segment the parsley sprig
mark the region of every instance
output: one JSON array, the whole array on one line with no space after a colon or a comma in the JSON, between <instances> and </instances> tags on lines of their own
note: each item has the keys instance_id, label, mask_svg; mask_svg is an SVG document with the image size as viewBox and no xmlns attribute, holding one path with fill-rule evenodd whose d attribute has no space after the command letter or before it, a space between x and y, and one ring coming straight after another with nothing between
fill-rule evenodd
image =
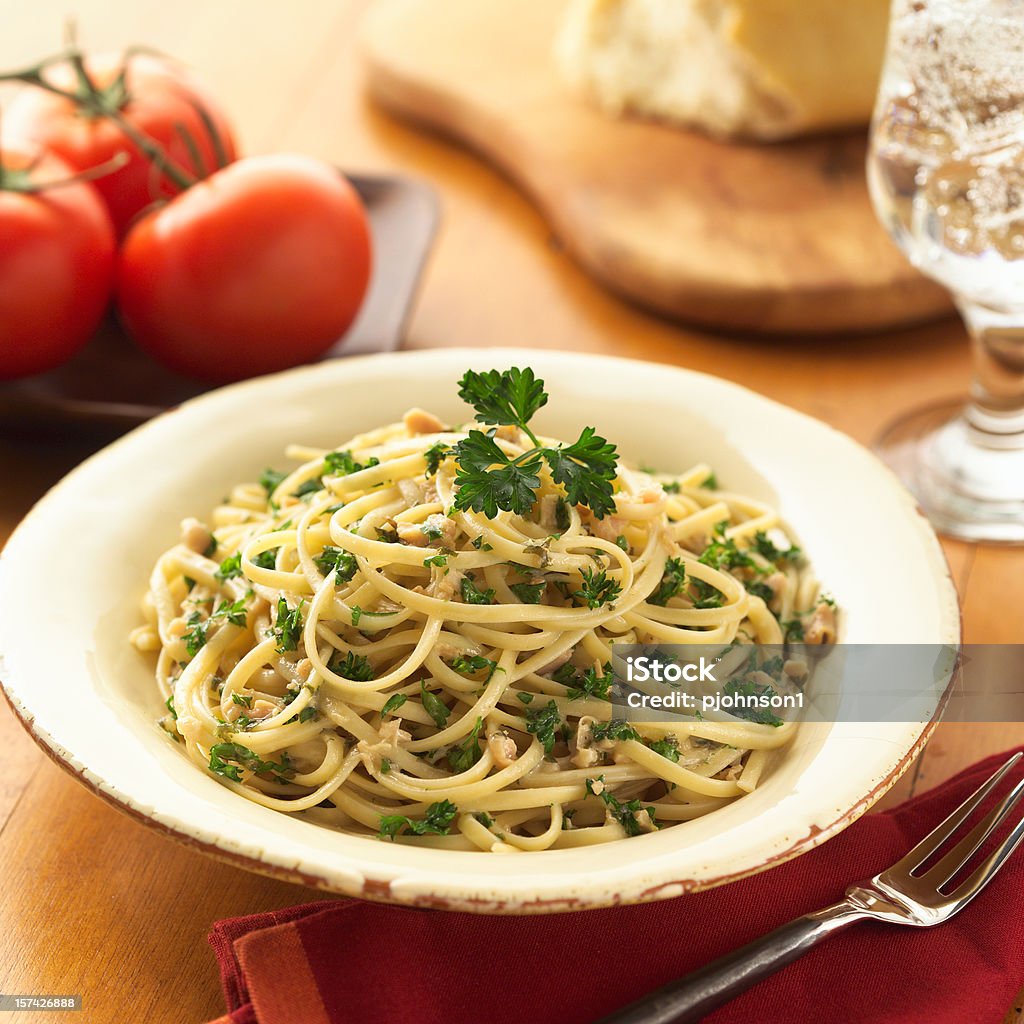
<instances>
[{"instance_id":1,"label":"parsley sprig","mask_svg":"<svg viewBox=\"0 0 1024 1024\"><path fill-rule=\"evenodd\" d=\"M544 447L528 425L531 418L549 399L542 380L536 378L531 368L513 367L507 370L467 371L459 383L459 395L475 409L479 422L495 425L488 431L473 430L453 448L459 466L455 481L459 488L454 502L456 509L480 511L493 518L499 509L523 515L535 504L542 464L546 462L553 481L565 488L568 503L586 505L599 520L614 510L613 487L617 463L617 449L588 425L573 444ZM496 426L513 425L526 433L534 447L511 459L495 441Z\"/></svg>"}]
</instances>

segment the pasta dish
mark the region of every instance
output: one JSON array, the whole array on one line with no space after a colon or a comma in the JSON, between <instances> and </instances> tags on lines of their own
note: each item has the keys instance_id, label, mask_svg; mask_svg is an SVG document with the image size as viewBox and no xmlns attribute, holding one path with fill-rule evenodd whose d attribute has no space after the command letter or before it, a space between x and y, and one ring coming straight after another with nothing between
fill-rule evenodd
<instances>
[{"instance_id":1,"label":"pasta dish","mask_svg":"<svg viewBox=\"0 0 1024 1024\"><path fill-rule=\"evenodd\" d=\"M145 623L131 634L136 648L156 655L156 680L167 711L160 723L191 760L234 792L267 807L348 832L445 849L514 852L591 845L676 825L719 808L755 788L770 755L792 739L797 723L726 714L652 722L626 721L611 700L613 642L740 645L831 642L837 613L772 507L722 488L707 464L674 475L631 466L589 425L572 444L537 435L529 424L548 396L530 369L465 373L458 390L476 413L475 421L456 427L416 408L398 422L360 435L331 451L289 447L294 468L235 486L205 520L186 519L180 540L156 562L143 603ZM795 657L782 670L798 684L806 666Z\"/></svg>"}]
</instances>

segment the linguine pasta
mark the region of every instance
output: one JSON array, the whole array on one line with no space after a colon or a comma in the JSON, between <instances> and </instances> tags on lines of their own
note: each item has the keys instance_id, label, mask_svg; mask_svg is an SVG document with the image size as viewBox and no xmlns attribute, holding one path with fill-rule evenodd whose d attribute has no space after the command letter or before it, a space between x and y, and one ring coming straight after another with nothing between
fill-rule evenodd
<instances>
[{"instance_id":1,"label":"linguine pasta","mask_svg":"<svg viewBox=\"0 0 1024 1024\"><path fill-rule=\"evenodd\" d=\"M205 523L186 519L180 542L158 558L143 605L146 623L132 634L137 648L156 653L156 680L169 711L161 723L197 765L249 800L329 827L440 848L515 852L595 844L678 824L716 809L755 787L769 753L791 741L796 723L764 724L727 715L644 724L616 721L609 700L611 643L784 643L796 629L807 642L829 642L835 630L832 608L770 506L718 488L709 467L700 465L677 477L642 471L612 459L610 511L599 517L586 505L566 502L566 490L542 463L530 505L522 512L458 507L458 446L472 431L487 432L508 459L529 458L535 436L515 425L448 427L417 409L403 421L360 435L333 452L291 447L294 470L236 486Z\"/></svg>"}]
</instances>

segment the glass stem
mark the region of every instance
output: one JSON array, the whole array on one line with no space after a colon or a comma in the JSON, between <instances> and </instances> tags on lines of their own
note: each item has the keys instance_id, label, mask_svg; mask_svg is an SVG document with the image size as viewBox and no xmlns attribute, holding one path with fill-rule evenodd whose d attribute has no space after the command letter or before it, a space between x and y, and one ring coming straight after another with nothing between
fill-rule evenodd
<instances>
[{"instance_id":1,"label":"glass stem","mask_svg":"<svg viewBox=\"0 0 1024 1024\"><path fill-rule=\"evenodd\" d=\"M973 362L973 376L969 404L963 412L971 430L971 441L978 446L990 449L1024 450L1024 311L1003 311L973 303L958 296L957 303L970 333Z\"/></svg>"}]
</instances>

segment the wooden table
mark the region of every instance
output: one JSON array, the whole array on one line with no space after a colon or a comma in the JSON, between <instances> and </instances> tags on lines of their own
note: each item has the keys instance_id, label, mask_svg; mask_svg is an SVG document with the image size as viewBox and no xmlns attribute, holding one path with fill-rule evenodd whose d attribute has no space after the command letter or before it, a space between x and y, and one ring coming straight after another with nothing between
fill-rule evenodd
<instances>
[{"instance_id":1,"label":"wooden table","mask_svg":"<svg viewBox=\"0 0 1024 1024\"><path fill-rule=\"evenodd\" d=\"M364 0L306 0L297 6L262 0L192 0L172 5L143 0L77 0L81 38L96 49L143 41L181 57L203 71L235 116L247 152L298 149L358 170L400 170L432 179L444 201L444 223L410 330L409 347L523 345L610 353L691 367L729 378L831 423L865 443L894 415L914 404L963 391L969 367L964 332L957 322L946 322L887 336L799 341L718 337L681 328L639 312L604 292L577 269L524 198L470 155L397 124L365 103L354 37ZM204 938L213 920L306 901L314 892L224 866L155 834L106 806L43 757L4 707L0 715L0 992L83 993L90 1024L130 1020L204 1021L222 1012L216 969ZM1024 551L947 542L945 547L959 589L969 643L1023 641ZM86 445L0 442L0 541L40 495L89 451ZM883 802L887 806L935 784L984 755L1021 742L1021 725L941 725L916 765ZM59 46L66 0L37 0L5 7L0 66L18 66ZM37 1012L30 1021L69 1019ZM1012 1007L1006 1021L1023 1019Z\"/></svg>"}]
</instances>

